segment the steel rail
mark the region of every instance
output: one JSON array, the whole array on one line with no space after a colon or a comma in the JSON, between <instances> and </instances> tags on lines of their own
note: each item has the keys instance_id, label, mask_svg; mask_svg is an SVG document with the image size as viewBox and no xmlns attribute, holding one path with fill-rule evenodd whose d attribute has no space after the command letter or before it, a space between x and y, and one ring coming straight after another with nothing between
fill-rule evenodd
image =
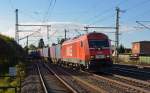
<instances>
[{"instance_id":1,"label":"steel rail","mask_svg":"<svg viewBox=\"0 0 150 93\"><path fill-rule=\"evenodd\" d=\"M49 93L48 92L45 82L44 84L44 80L42 76L38 65L37 64L38 71L40 78L40 80L41 82L45 93Z\"/></svg>"},{"instance_id":2,"label":"steel rail","mask_svg":"<svg viewBox=\"0 0 150 93\"><path fill-rule=\"evenodd\" d=\"M115 69L119 70L117 69L129 72L133 73L131 72L136 72L148 74L150 75L150 72L144 71L138 71L133 69L129 69L117 67L114 67L114 69Z\"/></svg>"},{"instance_id":3,"label":"steel rail","mask_svg":"<svg viewBox=\"0 0 150 93\"><path fill-rule=\"evenodd\" d=\"M58 76L52 69L47 66L49 65L44 64L51 73L53 73L53 74L61 83L62 81L62 85L63 83L68 89L72 91L72 93L79 93L74 89L62 79L60 79L62 78Z\"/></svg>"},{"instance_id":4,"label":"steel rail","mask_svg":"<svg viewBox=\"0 0 150 93\"><path fill-rule=\"evenodd\" d=\"M88 83L85 81L84 81L78 77L74 76L69 73L65 71L64 72L64 73L78 81L92 89L95 90L100 93L109 93L107 91L96 86L91 85L93 84Z\"/></svg>"},{"instance_id":5,"label":"steel rail","mask_svg":"<svg viewBox=\"0 0 150 93\"><path fill-rule=\"evenodd\" d=\"M91 73L83 71L81 71L81 72L89 74L101 79L103 79L109 81L113 83L113 82L119 85L122 85L131 89L133 89L139 91L143 93L149 93L149 91L139 87L133 86L129 84L124 83L119 81L108 78L109 77L100 76L96 74ZM143 81L143 82L139 80L137 80L143 83L144 84L148 84L149 86L149 83ZM114 75L117 77L123 77L124 79L128 79L122 76L116 75Z\"/></svg>"},{"instance_id":6,"label":"steel rail","mask_svg":"<svg viewBox=\"0 0 150 93\"><path fill-rule=\"evenodd\" d=\"M129 87L127 88L133 89L139 91L143 93L144 92L145 93L149 93L149 91L147 90L145 90L142 88L130 85L119 81L110 79L111 78L101 76L94 74L92 75L101 79L103 79L109 81L113 83L113 82L119 85L123 85L125 87Z\"/></svg>"},{"instance_id":7,"label":"steel rail","mask_svg":"<svg viewBox=\"0 0 150 93\"><path fill-rule=\"evenodd\" d=\"M138 87L141 86L141 88L148 88L149 87L148 91L149 89L150 91L150 83L149 83L145 81L132 78L119 75L113 74L111 74L114 78L118 78L120 80L121 79L125 80L129 82L130 80L130 84L132 82L135 84L133 85L137 84L139 85L135 85ZM105 74L109 74L111 73L104 72ZM121 82L122 82L122 81L121 80Z\"/></svg>"}]
</instances>

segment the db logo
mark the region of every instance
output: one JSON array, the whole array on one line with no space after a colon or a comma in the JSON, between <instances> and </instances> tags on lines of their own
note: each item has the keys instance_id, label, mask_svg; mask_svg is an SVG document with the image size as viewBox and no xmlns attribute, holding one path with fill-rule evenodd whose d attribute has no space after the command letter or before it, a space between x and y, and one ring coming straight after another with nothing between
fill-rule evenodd
<instances>
[{"instance_id":1,"label":"db logo","mask_svg":"<svg viewBox=\"0 0 150 93\"><path fill-rule=\"evenodd\" d=\"M68 56L72 56L72 46L68 46L66 50L66 55Z\"/></svg>"},{"instance_id":2,"label":"db logo","mask_svg":"<svg viewBox=\"0 0 150 93\"><path fill-rule=\"evenodd\" d=\"M97 54L102 54L102 52L100 51L98 51Z\"/></svg>"}]
</instances>

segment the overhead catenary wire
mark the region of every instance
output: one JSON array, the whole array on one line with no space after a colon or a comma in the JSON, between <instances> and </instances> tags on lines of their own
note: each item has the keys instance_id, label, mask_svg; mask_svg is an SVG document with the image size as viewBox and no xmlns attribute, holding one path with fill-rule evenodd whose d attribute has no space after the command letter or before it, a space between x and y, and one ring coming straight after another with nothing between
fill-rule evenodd
<instances>
[{"instance_id":1,"label":"overhead catenary wire","mask_svg":"<svg viewBox=\"0 0 150 93\"><path fill-rule=\"evenodd\" d=\"M54 0L54 3L51 9L51 11L48 16L50 16L51 16L53 11L56 4L56 0ZM47 20L48 22L48 17L47 18L46 22Z\"/></svg>"},{"instance_id":2,"label":"overhead catenary wire","mask_svg":"<svg viewBox=\"0 0 150 93\"><path fill-rule=\"evenodd\" d=\"M150 1L150 0L146 0L142 1L138 3L133 6L130 7L126 9L127 12L133 10L131 9L135 9L135 8L140 6L141 5L145 4ZM96 21L91 22L90 26L91 25L96 24L96 23L108 20L108 19L113 18L108 16L108 18L104 17L106 18L97 19ZM105 11L103 12L105 13L102 13L99 15L94 16L93 19L95 16L95 18L99 16L103 16L105 14L109 13L112 9L114 7L110 8ZM121 5L123 3L121 2L117 5Z\"/></svg>"},{"instance_id":3,"label":"overhead catenary wire","mask_svg":"<svg viewBox=\"0 0 150 93\"><path fill-rule=\"evenodd\" d=\"M108 15L103 18L99 19L95 21L94 21L90 24L88 25L93 25L99 22L102 22L107 20L111 18L114 18L114 14L110 14L112 15Z\"/></svg>"},{"instance_id":4,"label":"overhead catenary wire","mask_svg":"<svg viewBox=\"0 0 150 93\"><path fill-rule=\"evenodd\" d=\"M49 4L47 11L46 11L44 16L43 19L42 23L48 22L48 18L50 14L51 15L56 3L56 0L48 0L50 1ZM47 28L47 36L48 42L50 40L49 36L51 35L48 34L49 30Z\"/></svg>"},{"instance_id":5,"label":"overhead catenary wire","mask_svg":"<svg viewBox=\"0 0 150 93\"><path fill-rule=\"evenodd\" d=\"M150 27L147 26L140 22L145 22L143 21L136 21L136 23L149 30L150 30ZM147 22L148 22L148 21L147 20Z\"/></svg>"},{"instance_id":6,"label":"overhead catenary wire","mask_svg":"<svg viewBox=\"0 0 150 93\"><path fill-rule=\"evenodd\" d=\"M47 21L48 19L49 14L51 14L53 9L54 9L56 2L56 0L48 0L50 1L49 4L47 11L46 10L45 14L43 18L43 22L42 20L43 23ZM51 12L50 10L51 8Z\"/></svg>"},{"instance_id":7,"label":"overhead catenary wire","mask_svg":"<svg viewBox=\"0 0 150 93\"><path fill-rule=\"evenodd\" d=\"M135 17L140 18L138 17L146 18L146 16L150 16L150 15L146 14L149 12L150 12L150 9L147 10L141 13L137 16ZM137 20L139 20L138 18Z\"/></svg>"},{"instance_id":8,"label":"overhead catenary wire","mask_svg":"<svg viewBox=\"0 0 150 93\"><path fill-rule=\"evenodd\" d=\"M31 18L36 21L38 21L36 22L40 21L42 20L34 16L38 16L37 12L35 11L27 11L19 10L20 14L21 14L25 17ZM36 13L35 14L35 12L36 12Z\"/></svg>"},{"instance_id":9,"label":"overhead catenary wire","mask_svg":"<svg viewBox=\"0 0 150 93\"><path fill-rule=\"evenodd\" d=\"M46 19L50 9L52 5L53 0L48 0L50 1L48 7L48 9L47 9L43 18L43 22L45 22Z\"/></svg>"},{"instance_id":10,"label":"overhead catenary wire","mask_svg":"<svg viewBox=\"0 0 150 93\"><path fill-rule=\"evenodd\" d=\"M127 15L129 12L130 11L137 8L138 7L139 9L139 7L149 3L150 1L150 0L143 0L145 1L141 1L137 3L136 4L131 6L132 7L127 7L129 8L125 9L126 13L123 14L123 16ZM137 15L133 15L133 17L129 17L125 20L128 20L133 19L134 16L134 20L136 16L137 18ZM144 13L143 13L144 15L146 14Z\"/></svg>"},{"instance_id":11,"label":"overhead catenary wire","mask_svg":"<svg viewBox=\"0 0 150 93\"><path fill-rule=\"evenodd\" d=\"M145 1L141 1L137 3L136 4L131 6L132 7L128 7L126 10L125 8L126 13L124 13L124 15L128 14L128 12L132 10L138 8L136 7L143 6L145 4L147 4L150 0L143 0ZM130 19L132 17L127 17ZM136 16L137 16L137 15L136 14Z\"/></svg>"},{"instance_id":12,"label":"overhead catenary wire","mask_svg":"<svg viewBox=\"0 0 150 93\"><path fill-rule=\"evenodd\" d=\"M48 0L50 1L49 4L47 11L46 11L42 21L41 23L45 23L46 22L48 18L47 18L49 14L51 8L51 10L54 8L56 1L57 0L54 0L54 3L53 0ZM28 15L33 18L35 18L31 15ZM41 37L43 37L42 35ZM53 11L51 11L51 12L52 12ZM24 12L23 11L23 13L24 13ZM26 12L26 14L27 14L27 13ZM37 13L36 14L37 16ZM41 30L41 27L40 28ZM42 33L42 32L41 31L41 33Z\"/></svg>"},{"instance_id":13,"label":"overhead catenary wire","mask_svg":"<svg viewBox=\"0 0 150 93\"><path fill-rule=\"evenodd\" d=\"M53 2L53 0L51 0L50 5L49 3L49 8L46 13L46 18L45 16L46 19L44 20L47 20L47 17L49 13L50 8L52 7L52 10L54 8L56 1L57 0L54 0L54 3ZM36 18L31 15L28 15L31 13L26 13L23 11L20 12L31 17L30 18L32 17L33 20L34 18ZM12 1L13 0L9 0L9 1L11 8L14 8ZM53 7L52 4L52 2L53 3Z\"/></svg>"},{"instance_id":14,"label":"overhead catenary wire","mask_svg":"<svg viewBox=\"0 0 150 93\"><path fill-rule=\"evenodd\" d=\"M141 1L136 4L132 6L127 8L126 11L131 11L132 9L136 9L135 8L145 4L150 1L150 0L143 0L145 1Z\"/></svg>"},{"instance_id":15,"label":"overhead catenary wire","mask_svg":"<svg viewBox=\"0 0 150 93\"><path fill-rule=\"evenodd\" d=\"M102 17L101 18L94 21L95 22L91 21L90 23L92 23L90 25L94 24L101 21L101 22L106 20L107 19L107 20L113 17L109 17L112 16L114 15L108 13L112 12L111 11L115 8L113 7L120 6L124 1L125 0L121 1L117 4L115 4L117 5L110 8L108 8L102 12L96 15L89 19L89 20L94 19L98 17ZM105 15L107 14L110 14L108 15L110 16L107 15L107 17L106 19ZM103 15L105 18L102 18ZM127 3L127 0L126 1ZM130 0L128 0L128 1L129 1Z\"/></svg>"},{"instance_id":16,"label":"overhead catenary wire","mask_svg":"<svg viewBox=\"0 0 150 93\"><path fill-rule=\"evenodd\" d=\"M12 4L12 0L9 0L9 2L12 10L13 9L14 11L15 8L13 2Z\"/></svg>"},{"instance_id":17,"label":"overhead catenary wire","mask_svg":"<svg viewBox=\"0 0 150 93\"><path fill-rule=\"evenodd\" d=\"M138 7L139 8L144 5L150 3L149 1L150 1L150 0L144 0L145 1L141 1L130 7L126 9L126 13L123 14L123 16L127 15L129 12L130 11L137 8ZM126 20L134 20L132 19L136 20L134 22L137 20L138 20L139 17L145 18L143 17L147 15L144 15L148 12L146 11L142 13L139 14L141 15L137 15L137 14L130 17L127 17ZM135 27L135 26L131 28L135 29L135 31L142 29L145 27L141 27L143 28L140 27ZM136 28L141 28L138 29ZM146 8L146 10L147 10L147 9ZM133 17L134 17L134 18L133 19ZM126 22L126 24L127 24L127 23ZM129 23L128 22L128 24L129 24Z\"/></svg>"}]
</instances>

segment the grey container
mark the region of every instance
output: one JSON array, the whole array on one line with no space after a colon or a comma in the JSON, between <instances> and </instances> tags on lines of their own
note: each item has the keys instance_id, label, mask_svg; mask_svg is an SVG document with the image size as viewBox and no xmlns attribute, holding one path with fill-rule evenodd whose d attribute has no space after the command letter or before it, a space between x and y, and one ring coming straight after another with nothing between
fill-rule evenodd
<instances>
[{"instance_id":1,"label":"grey container","mask_svg":"<svg viewBox=\"0 0 150 93\"><path fill-rule=\"evenodd\" d=\"M49 57L49 48L47 47L48 48L43 48L43 57L47 57L45 58Z\"/></svg>"},{"instance_id":2,"label":"grey container","mask_svg":"<svg viewBox=\"0 0 150 93\"><path fill-rule=\"evenodd\" d=\"M57 44L59 45L56 45L55 50L56 55L55 53L56 57L55 55L56 59L57 63L61 58L61 44Z\"/></svg>"}]
</instances>

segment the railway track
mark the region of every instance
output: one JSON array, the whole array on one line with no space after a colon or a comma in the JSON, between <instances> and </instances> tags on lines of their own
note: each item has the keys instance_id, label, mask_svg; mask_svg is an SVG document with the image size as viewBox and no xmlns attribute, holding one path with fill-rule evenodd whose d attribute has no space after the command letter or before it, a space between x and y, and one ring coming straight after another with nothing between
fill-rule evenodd
<instances>
[{"instance_id":1,"label":"railway track","mask_svg":"<svg viewBox=\"0 0 150 93\"><path fill-rule=\"evenodd\" d=\"M117 87L120 88L125 89L126 92L135 93L149 93L150 89L150 84L143 82L145 83L140 82L136 80L130 79L128 77L128 79L124 77L120 76L111 76L113 77L109 76L103 76L95 75L94 73L94 76L100 79L103 79L108 81L113 84Z\"/></svg>"},{"instance_id":2,"label":"railway track","mask_svg":"<svg viewBox=\"0 0 150 93\"><path fill-rule=\"evenodd\" d=\"M150 91L150 83L140 80L127 77L117 75L113 75L113 77L109 77L109 78L122 82L124 82L130 85L142 88L142 89Z\"/></svg>"},{"instance_id":3,"label":"railway track","mask_svg":"<svg viewBox=\"0 0 150 93\"><path fill-rule=\"evenodd\" d=\"M77 93L76 90L75 90L60 78L53 70L47 70L49 69L45 68L45 65L41 64L39 65L37 65L38 70L40 78L44 91L44 93Z\"/></svg>"},{"instance_id":4,"label":"railway track","mask_svg":"<svg viewBox=\"0 0 150 93\"><path fill-rule=\"evenodd\" d=\"M106 73L108 75L103 75L103 77L117 81L124 83L128 85L131 85L131 87L134 87L143 91L146 91L144 90L149 91L150 91L150 83L140 80L131 78L130 77L126 77L118 75ZM93 74L94 76L99 77L101 76L98 74Z\"/></svg>"},{"instance_id":5,"label":"railway track","mask_svg":"<svg viewBox=\"0 0 150 93\"><path fill-rule=\"evenodd\" d=\"M122 67L135 68L137 68L145 70L150 70L150 66L148 65L149 66L141 65L137 65L133 64L135 65L131 64L124 64L114 63L114 65Z\"/></svg>"},{"instance_id":6,"label":"railway track","mask_svg":"<svg viewBox=\"0 0 150 93\"><path fill-rule=\"evenodd\" d=\"M145 74L150 75L150 72L146 71L144 71L137 69L133 68L132 70L130 67L130 69L118 67L114 67L114 69L117 69L127 71L132 73L133 72L141 73Z\"/></svg>"},{"instance_id":7,"label":"railway track","mask_svg":"<svg viewBox=\"0 0 150 93\"><path fill-rule=\"evenodd\" d=\"M65 73L75 78L76 79L80 80L82 83L82 81L85 82L90 85L96 88L96 89L100 89L106 92L117 93L149 93L150 89L148 88L150 88L149 83L145 83L144 81L144 83L140 81L131 79L129 78L121 77L120 75L120 77L116 75L117 76L101 76L94 74L82 71L77 71L64 68L59 68L55 67L58 69L60 69L60 71L65 71L62 73Z\"/></svg>"},{"instance_id":8,"label":"railway track","mask_svg":"<svg viewBox=\"0 0 150 93\"><path fill-rule=\"evenodd\" d=\"M135 92L136 93L140 92L141 93L149 93L150 89L150 84L146 82L138 80L137 80L130 78L125 77L117 75L108 75L100 76L102 75L91 74L94 76L98 79L103 79L108 81L113 84L115 84L113 85L119 88L125 89L126 87L126 90L124 91L134 93Z\"/></svg>"},{"instance_id":9,"label":"railway track","mask_svg":"<svg viewBox=\"0 0 150 93\"><path fill-rule=\"evenodd\" d=\"M43 88L41 84L38 72L38 70L35 64L34 63L32 64L28 67L28 74L27 72L28 75L22 83L21 93L44 93Z\"/></svg>"},{"instance_id":10,"label":"railway track","mask_svg":"<svg viewBox=\"0 0 150 93\"><path fill-rule=\"evenodd\" d=\"M131 77L139 79L150 82L150 72L146 71L144 71L134 68L133 69L129 68L113 67L112 71L113 69L113 73L118 74L124 75L127 76L131 76Z\"/></svg>"},{"instance_id":11,"label":"railway track","mask_svg":"<svg viewBox=\"0 0 150 93\"><path fill-rule=\"evenodd\" d=\"M65 70L53 65L48 65L50 66L46 65L46 67L54 71L55 71L56 74L60 76L60 78L61 78L71 86L78 92L76 93L108 93L108 92L96 86L93 86L93 84L88 83L80 78L72 75L72 74L69 73L65 71Z\"/></svg>"}]
</instances>

